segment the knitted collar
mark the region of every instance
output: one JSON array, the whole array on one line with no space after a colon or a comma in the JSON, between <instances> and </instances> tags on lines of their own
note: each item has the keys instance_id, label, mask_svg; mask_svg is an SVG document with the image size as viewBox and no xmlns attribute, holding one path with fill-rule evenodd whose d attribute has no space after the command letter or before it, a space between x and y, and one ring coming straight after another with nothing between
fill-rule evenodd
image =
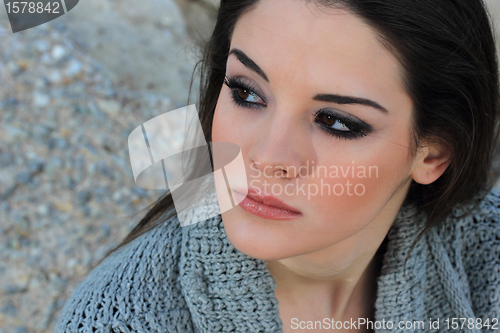
<instances>
[{"instance_id":1,"label":"knitted collar","mask_svg":"<svg viewBox=\"0 0 500 333\"><path fill-rule=\"evenodd\" d=\"M266 262L248 256L235 249L226 236L221 217L218 215L205 221L182 228L181 260L179 266L179 277L184 297L192 315L193 323L200 332L282 332L282 322L279 317L278 302L274 293L277 284L269 271ZM404 262L411 245L425 225L425 216L419 213L414 206L402 206L388 234L387 250L384 256L381 274L378 279L375 320L383 321L415 320L424 316L424 285L426 278L426 259L428 251L424 241L420 240L408 257L405 270L403 273Z\"/></svg>"}]
</instances>

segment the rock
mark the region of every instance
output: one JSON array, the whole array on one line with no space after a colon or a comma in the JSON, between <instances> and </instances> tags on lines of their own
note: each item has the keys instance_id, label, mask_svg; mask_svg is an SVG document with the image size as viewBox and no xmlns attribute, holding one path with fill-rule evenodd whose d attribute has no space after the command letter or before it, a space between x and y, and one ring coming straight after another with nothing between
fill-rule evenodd
<instances>
[{"instance_id":1,"label":"rock","mask_svg":"<svg viewBox=\"0 0 500 333\"><path fill-rule=\"evenodd\" d=\"M95 190L94 191L94 195L98 201L109 199L110 195L111 197L111 193L109 187L110 186L97 186Z\"/></svg>"},{"instance_id":2,"label":"rock","mask_svg":"<svg viewBox=\"0 0 500 333\"><path fill-rule=\"evenodd\" d=\"M74 163L74 167L77 171L81 172L85 171L85 160L84 156L80 153L75 157Z\"/></svg>"},{"instance_id":3,"label":"rock","mask_svg":"<svg viewBox=\"0 0 500 333\"><path fill-rule=\"evenodd\" d=\"M62 82L62 76L59 70L53 70L49 72L47 79L48 79L50 83L54 84L58 84Z\"/></svg>"},{"instance_id":4,"label":"rock","mask_svg":"<svg viewBox=\"0 0 500 333\"><path fill-rule=\"evenodd\" d=\"M15 327L12 332L13 333L28 333L28 328L26 326L22 326L20 327Z\"/></svg>"},{"instance_id":5,"label":"rock","mask_svg":"<svg viewBox=\"0 0 500 333\"><path fill-rule=\"evenodd\" d=\"M10 97L1 102L1 105L5 108L15 108L19 103L19 101L14 97Z\"/></svg>"},{"instance_id":6,"label":"rock","mask_svg":"<svg viewBox=\"0 0 500 333\"><path fill-rule=\"evenodd\" d=\"M32 173L28 170L24 170L16 174L15 179L18 184L22 184L22 185L26 184L31 181L32 177Z\"/></svg>"},{"instance_id":7,"label":"rock","mask_svg":"<svg viewBox=\"0 0 500 333\"><path fill-rule=\"evenodd\" d=\"M94 88L94 92L98 94L102 97L107 98L115 98L116 96L116 92L111 85L95 85Z\"/></svg>"},{"instance_id":8,"label":"rock","mask_svg":"<svg viewBox=\"0 0 500 333\"><path fill-rule=\"evenodd\" d=\"M57 45L52 48L51 55L52 57L56 62L61 60L66 54L66 50L63 46L59 45Z\"/></svg>"},{"instance_id":9,"label":"rock","mask_svg":"<svg viewBox=\"0 0 500 333\"><path fill-rule=\"evenodd\" d=\"M33 126L32 133L32 134L35 138L43 140L49 136L52 130L52 128L46 125L42 124L36 124Z\"/></svg>"},{"instance_id":10,"label":"rock","mask_svg":"<svg viewBox=\"0 0 500 333\"><path fill-rule=\"evenodd\" d=\"M6 199L13 194L17 186L16 179L15 181L15 177L12 172L7 172L7 170L2 170L4 171L0 173L0 199L4 198L5 199Z\"/></svg>"},{"instance_id":11,"label":"rock","mask_svg":"<svg viewBox=\"0 0 500 333\"><path fill-rule=\"evenodd\" d=\"M43 64L51 64L53 60L52 61L52 57L48 54L46 53L41 56L40 61Z\"/></svg>"},{"instance_id":12,"label":"rock","mask_svg":"<svg viewBox=\"0 0 500 333\"><path fill-rule=\"evenodd\" d=\"M72 59L67 66L64 72L66 76L71 77L73 77L78 74L81 73L82 69L82 63L75 59Z\"/></svg>"},{"instance_id":13,"label":"rock","mask_svg":"<svg viewBox=\"0 0 500 333\"><path fill-rule=\"evenodd\" d=\"M38 206L37 207L37 211L42 217L46 217L50 214L51 210L51 209L50 205L46 204L42 204Z\"/></svg>"},{"instance_id":14,"label":"rock","mask_svg":"<svg viewBox=\"0 0 500 333\"><path fill-rule=\"evenodd\" d=\"M136 193L140 196L142 197L146 197L148 196L148 192L145 190L141 188L136 185L133 190Z\"/></svg>"},{"instance_id":15,"label":"rock","mask_svg":"<svg viewBox=\"0 0 500 333\"><path fill-rule=\"evenodd\" d=\"M0 212L8 212L10 209L10 205L8 201L3 201L1 202L0 203Z\"/></svg>"},{"instance_id":16,"label":"rock","mask_svg":"<svg viewBox=\"0 0 500 333\"><path fill-rule=\"evenodd\" d=\"M36 107L44 107L50 104L50 97L47 95L40 92L35 92L33 98L33 105Z\"/></svg>"},{"instance_id":17,"label":"rock","mask_svg":"<svg viewBox=\"0 0 500 333\"><path fill-rule=\"evenodd\" d=\"M17 250L21 247L21 243L20 242L19 237L12 237L7 239L7 248L10 249ZM24 291L25 287L19 287L19 288L14 285L5 285L3 288L4 292L8 294L9 293L16 293L22 291ZM2 286L1 285L0 288L0 292L2 288Z\"/></svg>"},{"instance_id":18,"label":"rock","mask_svg":"<svg viewBox=\"0 0 500 333\"><path fill-rule=\"evenodd\" d=\"M38 175L34 175L32 178L32 180L27 184L29 189L36 189L40 184L40 177Z\"/></svg>"},{"instance_id":19,"label":"rock","mask_svg":"<svg viewBox=\"0 0 500 333\"><path fill-rule=\"evenodd\" d=\"M6 188L6 190L2 193L0 193L0 199L2 200L6 200L11 196L12 196L15 191L17 187L17 184L10 186Z\"/></svg>"},{"instance_id":20,"label":"rock","mask_svg":"<svg viewBox=\"0 0 500 333\"><path fill-rule=\"evenodd\" d=\"M110 237L111 233L111 231L108 225L103 225L101 226L102 234L102 238L104 239L108 239Z\"/></svg>"},{"instance_id":21,"label":"rock","mask_svg":"<svg viewBox=\"0 0 500 333\"><path fill-rule=\"evenodd\" d=\"M23 292L26 290L29 282L29 276L27 275L18 275L15 280L10 283L0 282L0 293L2 290L4 294L13 294Z\"/></svg>"},{"instance_id":22,"label":"rock","mask_svg":"<svg viewBox=\"0 0 500 333\"><path fill-rule=\"evenodd\" d=\"M72 177L68 175L64 175L61 180L62 189L73 190L77 184L76 183Z\"/></svg>"},{"instance_id":23,"label":"rock","mask_svg":"<svg viewBox=\"0 0 500 333\"><path fill-rule=\"evenodd\" d=\"M51 299L42 310L41 318L37 324L37 328L42 331L43 331L47 328L54 313L56 309L56 303L54 299Z\"/></svg>"},{"instance_id":24,"label":"rock","mask_svg":"<svg viewBox=\"0 0 500 333\"><path fill-rule=\"evenodd\" d=\"M5 151L7 152L1 152L0 155L0 167L3 168L7 167L13 164L14 160L14 156L11 152Z\"/></svg>"},{"instance_id":25,"label":"rock","mask_svg":"<svg viewBox=\"0 0 500 333\"><path fill-rule=\"evenodd\" d=\"M82 190L77 193L77 197L78 203L82 205L88 202L91 198L91 192L87 190Z\"/></svg>"},{"instance_id":26,"label":"rock","mask_svg":"<svg viewBox=\"0 0 500 333\"><path fill-rule=\"evenodd\" d=\"M8 142L15 142L19 141L24 140L28 137L28 133L24 130L22 129L9 124L4 124L4 129L6 136Z\"/></svg>"},{"instance_id":27,"label":"rock","mask_svg":"<svg viewBox=\"0 0 500 333\"><path fill-rule=\"evenodd\" d=\"M13 304L11 300L7 300L7 301L2 307L0 310L0 313L4 314L5 316L12 317L16 316L18 311L14 304Z\"/></svg>"},{"instance_id":28,"label":"rock","mask_svg":"<svg viewBox=\"0 0 500 333\"><path fill-rule=\"evenodd\" d=\"M60 212L64 212L71 213L74 209L73 205L68 201L65 202L61 201L56 201L55 200L54 205Z\"/></svg>"},{"instance_id":29,"label":"rock","mask_svg":"<svg viewBox=\"0 0 500 333\"><path fill-rule=\"evenodd\" d=\"M45 162L42 160L32 160L34 161L30 161L28 165L29 172L33 173L37 173L43 171L44 165L45 167Z\"/></svg>"},{"instance_id":30,"label":"rock","mask_svg":"<svg viewBox=\"0 0 500 333\"><path fill-rule=\"evenodd\" d=\"M19 74L22 70L18 65L18 64L13 62L9 62L6 67L7 67L7 70L12 74L10 75L15 76Z\"/></svg>"},{"instance_id":31,"label":"rock","mask_svg":"<svg viewBox=\"0 0 500 333\"><path fill-rule=\"evenodd\" d=\"M47 51L50 47L50 43L47 41L42 39L35 41L35 48L38 52L43 53Z\"/></svg>"},{"instance_id":32,"label":"rock","mask_svg":"<svg viewBox=\"0 0 500 333\"><path fill-rule=\"evenodd\" d=\"M47 143L48 148L52 150L52 149L56 148L60 149L64 149L68 147L68 144L66 140L59 138L52 138L48 140Z\"/></svg>"},{"instance_id":33,"label":"rock","mask_svg":"<svg viewBox=\"0 0 500 333\"><path fill-rule=\"evenodd\" d=\"M99 172L110 179L114 179L115 177L115 173L109 168L107 166L105 162L101 160L97 162L96 167L97 171Z\"/></svg>"},{"instance_id":34,"label":"rock","mask_svg":"<svg viewBox=\"0 0 500 333\"><path fill-rule=\"evenodd\" d=\"M56 156L54 156L50 158L45 167L46 172L50 175L51 175L56 171L61 168L62 168L63 164L62 160L58 157Z\"/></svg>"}]
</instances>

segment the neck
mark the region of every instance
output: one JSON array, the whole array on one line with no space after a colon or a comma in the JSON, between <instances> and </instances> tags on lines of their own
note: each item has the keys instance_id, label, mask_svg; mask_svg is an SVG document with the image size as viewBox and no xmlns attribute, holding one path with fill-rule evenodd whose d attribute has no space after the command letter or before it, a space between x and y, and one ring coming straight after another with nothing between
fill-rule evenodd
<instances>
[{"instance_id":1,"label":"neck","mask_svg":"<svg viewBox=\"0 0 500 333\"><path fill-rule=\"evenodd\" d=\"M301 265L301 258L296 257L284 260L272 261L267 262L271 274L277 282L276 295L280 303L280 313L286 313L293 317L316 314L316 319L327 318L333 318L340 320L354 318L374 318L373 307L376 296L377 277L380 273L380 266L381 251L376 254L360 257L356 265L351 265L342 270L334 272L326 267L338 267L343 265L322 265L322 269L307 261L308 265ZM309 318L302 318L308 321Z\"/></svg>"}]
</instances>

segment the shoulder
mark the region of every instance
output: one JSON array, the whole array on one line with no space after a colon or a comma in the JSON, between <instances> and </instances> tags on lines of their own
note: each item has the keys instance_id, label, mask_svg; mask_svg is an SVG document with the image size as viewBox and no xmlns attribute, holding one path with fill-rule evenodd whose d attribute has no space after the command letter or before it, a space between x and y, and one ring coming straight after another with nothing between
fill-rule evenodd
<instances>
[{"instance_id":1,"label":"shoulder","mask_svg":"<svg viewBox=\"0 0 500 333\"><path fill-rule=\"evenodd\" d=\"M472 246L481 244L484 248L485 245L493 245L500 246L500 190L494 189L489 192L479 196L469 204L469 206L462 209L455 209L453 220L457 225L463 235L463 241L464 245ZM470 211L466 211L467 207Z\"/></svg>"},{"instance_id":2,"label":"shoulder","mask_svg":"<svg viewBox=\"0 0 500 333\"><path fill-rule=\"evenodd\" d=\"M487 193L480 195L467 207L455 210L452 218L448 219L446 225L441 228L441 234L448 250L448 254L452 260L458 272L464 274L468 282L469 295L471 304L477 317L485 319L499 318L500 314L500 191L495 189ZM465 208L469 209L468 213Z\"/></svg>"},{"instance_id":3,"label":"shoulder","mask_svg":"<svg viewBox=\"0 0 500 333\"><path fill-rule=\"evenodd\" d=\"M177 281L182 233L177 217L174 216L116 251L90 272L86 278L74 291L66 303L57 322L55 332L156 332L160 331L179 332L190 332L189 312L186 307Z\"/></svg>"}]
</instances>

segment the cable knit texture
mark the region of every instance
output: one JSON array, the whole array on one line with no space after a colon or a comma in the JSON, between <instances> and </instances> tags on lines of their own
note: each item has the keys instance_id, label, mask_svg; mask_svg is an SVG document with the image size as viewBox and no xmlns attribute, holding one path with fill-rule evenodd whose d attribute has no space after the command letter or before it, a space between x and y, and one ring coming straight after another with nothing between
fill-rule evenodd
<instances>
[{"instance_id":1,"label":"cable knit texture","mask_svg":"<svg viewBox=\"0 0 500 333\"><path fill-rule=\"evenodd\" d=\"M176 216L131 242L114 253L93 270L75 290L65 305L56 326L55 332L139 332L281 332L283 325L278 313L278 302L274 293L276 284L267 267L266 262L246 256L233 247L226 236L220 215L205 221L181 228ZM388 234L388 242L381 273L378 279L375 320L395 323L392 329L375 328L375 332L498 332L500 325L492 326L500 317L500 191L493 190L470 215L459 217L467 207L454 210L441 226L431 228L418 242L409 256L404 270L404 261L413 242L426 223L425 215L412 206L402 207ZM491 328L466 325L458 329L447 329L446 318L460 318L488 320ZM410 329L397 329L399 321L423 321L424 325ZM440 319L439 330L429 329L429 319Z\"/></svg>"}]
</instances>

